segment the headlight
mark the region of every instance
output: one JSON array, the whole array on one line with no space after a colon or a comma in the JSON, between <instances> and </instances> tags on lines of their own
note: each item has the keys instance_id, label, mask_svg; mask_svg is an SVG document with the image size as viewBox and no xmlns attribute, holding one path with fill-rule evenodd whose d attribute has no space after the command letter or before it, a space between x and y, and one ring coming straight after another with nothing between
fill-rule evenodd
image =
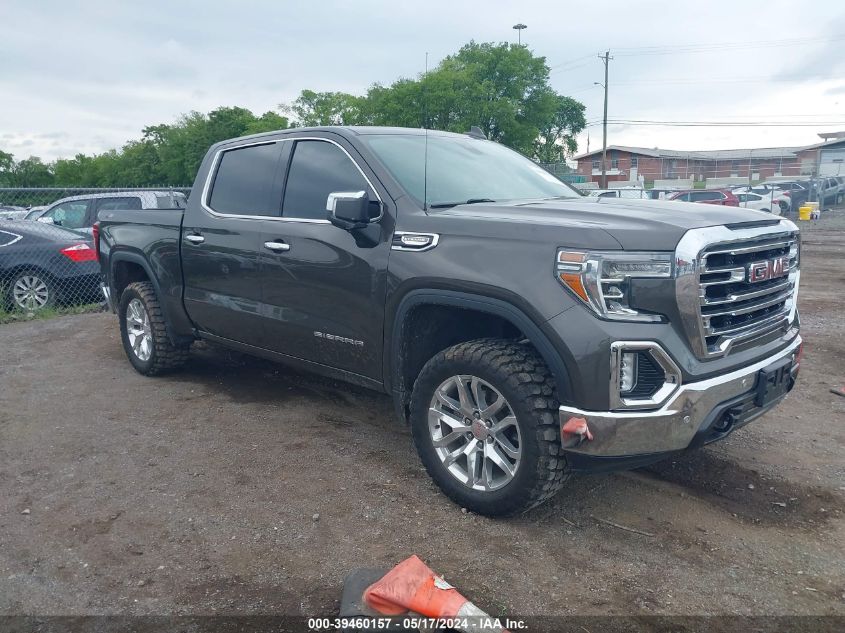
<instances>
[{"instance_id":1,"label":"headlight","mask_svg":"<svg viewBox=\"0 0 845 633\"><path fill-rule=\"evenodd\" d=\"M631 307L631 278L670 278L672 273L672 253L626 252L585 252L558 250L556 267L558 278L567 288L602 318L626 321L660 322L664 319L661 315L640 311Z\"/></svg>"}]
</instances>

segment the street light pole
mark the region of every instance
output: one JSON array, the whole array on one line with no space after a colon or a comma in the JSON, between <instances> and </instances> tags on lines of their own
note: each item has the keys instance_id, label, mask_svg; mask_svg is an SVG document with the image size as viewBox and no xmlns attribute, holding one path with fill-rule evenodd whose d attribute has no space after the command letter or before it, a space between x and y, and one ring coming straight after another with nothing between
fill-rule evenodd
<instances>
[{"instance_id":1,"label":"street light pole","mask_svg":"<svg viewBox=\"0 0 845 633\"><path fill-rule=\"evenodd\" d=\"M607 50L604 56L599 55L599 58L603 60L605 73L604 76L604 84L597 84L603 86L604 90L603 126L602 168L601 181L601 187L607 189L607 167L606 163L607 131L608 90L608 74L609 60L613 59Z\"/></svg>"},{"instance_id":2,"label":"street light pole","mask_svg":"<svg viewBox=\"0 0 845 633\"><path fill-rule=\"evenodd\" d=\"M521 31L527 28L527 25L526 25L522 23L518 23L512 27L513 29L517 30L518 34L518 45L522 46L521 45Z\"/></svg>"}]
</instances>

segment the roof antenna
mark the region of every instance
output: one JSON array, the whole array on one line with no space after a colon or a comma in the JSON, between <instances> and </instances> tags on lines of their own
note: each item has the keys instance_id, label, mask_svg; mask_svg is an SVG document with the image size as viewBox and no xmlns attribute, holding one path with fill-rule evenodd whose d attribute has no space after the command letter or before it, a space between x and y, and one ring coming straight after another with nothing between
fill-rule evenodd
<instances>
[{"instance_id":1,"label":"roof antenna","mask_svg":"<svg viewBox=\"0 0 845 633\"><path fill-rule=\"evenodd\" d=\"M424 138L424 191L423 210L428 211L427 188L427 159L428 137L427 104L427 97L426 80L428 72L428 51L425 54L425 70L423 78L423 116Z\"/></svg>"},{"instance_id":2,"label":"roof antenna","mask_svg":"<svg viewBox=\"0 0 845 633\"><path fill-rule=\"evenodd\" d=\"M476 126L471 126L470 130L467 134L474 138L487 139L487 138L483 131L480 127Z\"/></svg>"}]
</instances>

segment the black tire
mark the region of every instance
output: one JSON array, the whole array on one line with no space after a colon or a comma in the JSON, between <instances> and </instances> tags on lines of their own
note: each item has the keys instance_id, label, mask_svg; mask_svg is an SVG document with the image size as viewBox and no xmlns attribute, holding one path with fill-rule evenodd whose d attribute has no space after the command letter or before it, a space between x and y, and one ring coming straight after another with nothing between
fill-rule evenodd
<instances>
[{"instance_id":1,"label":"black tire","mask_svg":"<svg viewBox=\"0 0 845 633\"><path fill-rule=\"evenodd\" d=\"M457 504L479 514L490 516L505 516L524 512L545 502L558 492L570 475L559 437L558 404L555 394L555 385L543 360L531 346L501 339L482 339L456 345L439 353L426 363L415 383L411 401L411 423L414 442L427 472L444 493ZM500 489L483 491L474 490L456 479L438 457L428 426L428 411L436 390L443 382L456 375L472 375L486 381L503 395L517 419L520 436L521 460L512 479Z\"/></svg>"},{"instance_id":2,"label":"black tire","mask_svg":"<svg viewBox=\"0 0 845 633\"><path fill-rule=\"evenodd\" d=\"M120 297L118 312L122 343L129 361L138 372L147 376L152 376L181 367L187 359L190 345L182 346L174 346L167 335L164 316L153 286L150 282L135 282L127 286ZM129 339L127 319L127 310L132 299L138 299L143 307L149 320L151 339L152 337L151 353L148 359L141 359L133 349Z\"/></svg>"},{"instance_id":3,"label":"black tire","mask_svg":"<svg viewBox=\"0 0 845 633\"><path fill-rule=\"evenodd\" d=\"M12 309L27 312L36 312L55 306L58 299L56 286L51 277L36 269L22 269L10 276L5 300L7 305ZM47 296L41 304L41 297L45 297L40 291L37 293L38 299L33 298L32 308L26 304L26 299L22 304L16 296L16 289L19 283L24 283L35 288L44 288Z\"/></svg>"}]
</instances>

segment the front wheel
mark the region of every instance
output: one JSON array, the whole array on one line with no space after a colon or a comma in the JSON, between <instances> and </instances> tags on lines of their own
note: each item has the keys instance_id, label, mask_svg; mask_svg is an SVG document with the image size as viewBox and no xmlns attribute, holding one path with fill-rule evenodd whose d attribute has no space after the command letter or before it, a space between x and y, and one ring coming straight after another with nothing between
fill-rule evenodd
<instances>
[{"instance_id":1,"label":"front wheel","mask_svg":"<svg viewBox=\"0 0 845 633\"><path fill-rule=\"evenodd\" d=\"M411 419L413 438L420 457L429 474L445 494L458 504L480 514L491 516L512 515L539 505L556 494L569 476L559 439L558 414L553 381L544 362L530 346L500 339L483 339L457 345L438 354L425 365L414 386L411 404Z\"/></svg>"},{"instance_id":2,"label":"front wheel","mask_svg":"<svg viewBox=\"0 0 845 633\"><path fill-rule=\"evenodd\" d=\"M135 282L126 287L121 296L118 309L122 342L129 361L139 373L150 376L180 367L187 360L188 346L174 346L168 337L162 311L152 283L146 282Z\"/></svg>"}]
</instances>

